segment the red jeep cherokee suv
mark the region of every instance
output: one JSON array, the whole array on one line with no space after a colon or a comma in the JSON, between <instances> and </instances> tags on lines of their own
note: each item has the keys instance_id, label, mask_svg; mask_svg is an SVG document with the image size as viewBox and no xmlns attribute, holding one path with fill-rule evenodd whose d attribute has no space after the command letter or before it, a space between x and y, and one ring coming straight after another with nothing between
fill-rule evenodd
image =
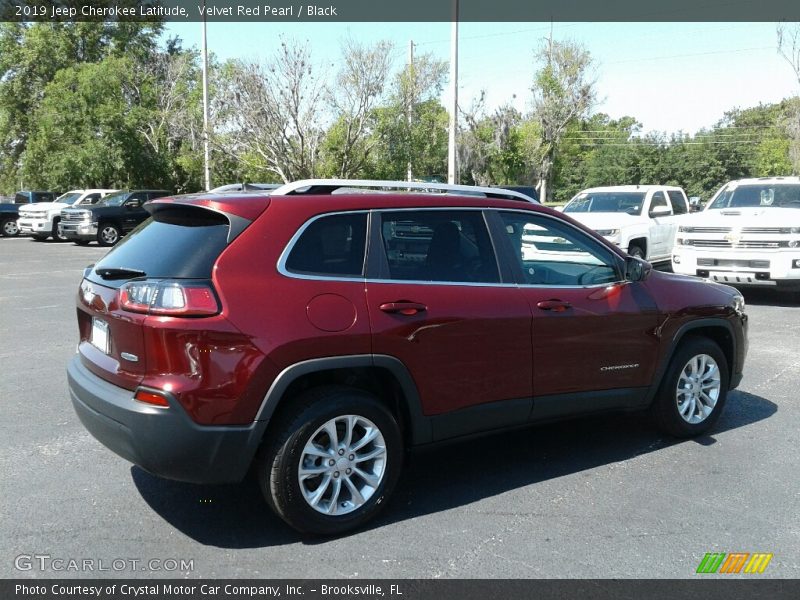
<instances>
[{"instance_id":1,"label":"red jeep cherokee suv","mask_svg":"<svg viewBox=\"0 0 800 600\"><path fill-rule=\"evenodd\" d=\"M87 269L76 300L81 343L67 370L72 403L87 429L114 452L158 476L199 483L237 482L254 467L267 502L288 524L301 531L332 535L357 527L375 515L396 486L406 448L578 414L649 408L662 430L680 437L704 433L720 416L728 391L740 383L747 346L745 305L735 289L696 278L658 272L562 214L536 204L520 194L495 189L442 193L358 193L348 181L291 183L270 195L210 194L155 199L145 206L152 216L95 265Z\"/></svg>"}]
</instances>

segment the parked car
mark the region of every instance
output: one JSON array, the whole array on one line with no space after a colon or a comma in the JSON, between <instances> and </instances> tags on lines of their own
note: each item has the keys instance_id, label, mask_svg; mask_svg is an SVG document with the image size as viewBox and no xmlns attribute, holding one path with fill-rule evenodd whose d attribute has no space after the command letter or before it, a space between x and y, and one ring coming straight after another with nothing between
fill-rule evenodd
<instances>
[{"instance_id":1,"label":"parked car","mask_svg":"<svg viewBox=\"0 0 800 600\"><path fill-rule=\"evenodd\" d=\"M21 205L43 202L52 202L59 195L55 192L39 191L20 191L15 194L12 202L4 203L0 203L0 233L6 237L13 237L19 235L19 228L17 224L17 220L19 216L19 209Z\"/></svg>"},{"instance_id":2,"label":"parked car","mask_svg":"<svg viewBox=\"0 0 800 600\"><path fill-rule=\"evenodd\" d=\"M253 183L237 183L233 184L229 184L217 187L209 191L212 193L222 193L246 191L268 191L279 188L281 184Z\"/></svg>"},{"instance_id":3,"label":"parked car","mask_svg":"<svg viewBox=\"0 0 800 600\"><path fill-rule=\"evenodd\" d=\"M800 177L772 177L767 178L735 180L722 186L702 212L694 214L680 226L672 254L672 265L675 272L703 277L737 286L775 287L788 290L800 290Z\"/></svg>"},{"instance_id":4,"label":"parked car","mask_svg":"<svg viewBox=\"0 0 800 600\"><path fill-rule=\"evenodd\" d=\"M92 206L65 209L61 211L61 220L58 227L61 236L78 244L87 244L95 239L100 246L113 246L123 236L149 217L148 213L143 207L144 203L154 198L166 196L170 193L165 190L125 190L110 194Z\"/></svg>"},{"instance_id":5,"label":"parked car","mask_svg":"<svg viewBox=\"0 0 800 600\"><path fill-rule=\"evenodd\" d=\"M268 505L294 529L321 534L339 534L364 524L386 504L398 479L406 449L512 427L589 413L649 409L663 430L678 437L699 435L715 425L730 391L740 383L747 346L747 321L742 297L733 287L660 272L567 217L505 189L476 193L474 188L438 185L442 193L332 193L339 188L357 188L361 182L298 181L269 194L225 197L215 194L162 198L146 204L152 218L84 273L77 298L79 349L67 368L72 403L85 427L111 450L157 476L206 484L240 481L253 466ZM523 233L533 225L566 242L569 252L523 259ZM398 189L426 188L429 184L396 183Z\"/></svg>"},{"instance_id":6,"label":"parked car","mask_svg":"<svg viewBox=\"0 0 800 600\"><path fill-rule=\"evenodd\" d=\"M591 188L580 192L564 207L563 211L615 244L631 255L653 262L669 261L678 225L689 212L689 205L684 191L678 187L653 185L628 185Z\"/></svg>"},{"instance_id":7,"label":"parked car","mask_svg":"<svg viewBox=\"0 0 800 600\"><path fill-rule=\"evenodd\" d=\"M90 189L86 190L72 190L60 196L53 202L40 202L22 207L19 211L18 227L21 233L31 233L36 240L45 240L51 236L57 241L66 241L66 237L59 233L59 225L61 218L61 211L67 207L88 206L93 204L110 193L118 191L111 189Z\"/></svg>"}]
</instances>

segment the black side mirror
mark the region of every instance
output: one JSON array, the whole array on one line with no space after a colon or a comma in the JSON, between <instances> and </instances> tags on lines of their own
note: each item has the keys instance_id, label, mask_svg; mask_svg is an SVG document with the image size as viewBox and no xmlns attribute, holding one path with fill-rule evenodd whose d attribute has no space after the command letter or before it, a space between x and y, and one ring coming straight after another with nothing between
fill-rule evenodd
<instances>
[{"instance_id":1,"label":"black side mirror","mask_svg":"<svg viewBox=\"0 0 800 600\"><path fill-rule=\"evenodd\" d=\"M647 278L652 269L652 265L646 261L636 257L628 256L625 260L625 280L633 282L642 281Z\"/></svg>"}]
</instances>

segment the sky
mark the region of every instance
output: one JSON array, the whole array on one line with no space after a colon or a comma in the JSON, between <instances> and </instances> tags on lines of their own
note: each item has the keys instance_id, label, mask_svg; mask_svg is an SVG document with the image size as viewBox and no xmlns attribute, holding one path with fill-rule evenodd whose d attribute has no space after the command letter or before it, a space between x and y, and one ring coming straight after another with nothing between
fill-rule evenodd
<instances>
[{"instance_id":1,"label":"sky","mask_svg":"<svg viewBox=\"0 0 800 600\"><path fill-rule=\"evenodd\" d=\"M577 41L593 55L598 103L594 110L615 118L634 116L643 126L643 132L654 131L695 133L700 129L712 127L729 109L753 107L761 103L772 103L800 93L800 86L790 65L777 52L776 23L665 23L463 23L459 24L459 104L465 108L485 89L489 108L511 103L524 113L531 109L531 85L536 67L533 55L552 31L553 39ZM415 53L431 53L437 58L450 61L451 23L230 23L212 22L207 25L208 49L219 58L268 59L279 45L281 36L310 46L313 60L334 70L341 52L340 41L348 36L362 42L392 41L395 46L395 68L400 69L407 59L409 40L415 43ZM178 35L186 46L200 47L202 23L169 23L165 35ZM449 93L446 86L441 99L449 106Z\"/></svg>"}]
</instances>

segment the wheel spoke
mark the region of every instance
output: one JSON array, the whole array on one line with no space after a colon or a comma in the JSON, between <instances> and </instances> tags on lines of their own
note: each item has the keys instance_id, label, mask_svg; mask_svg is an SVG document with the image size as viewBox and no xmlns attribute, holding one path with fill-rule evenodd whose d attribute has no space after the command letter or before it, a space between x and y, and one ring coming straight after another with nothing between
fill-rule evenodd
<instances>
[{"instance_id":1,"label":"wheel spoke","mask_svg":"<svg viewBox=\"0 0 800 600\"><path fill-rule=\"evenodd\" d=\"M362 462L374 459L385 454L385 448L380 446L376 446L373 450L365 454L356 455L355 462Z\"/></svg>"},{"instance_id":2,"label":"wheel spoke","mask_svg":"<svg viewBox=\"0 0 800 600\"><path fill-rule=\"evenodd\" d=\"M303 467L301 466L299 470L299 476L301 480L309 478L318 476L324 474L329 470L329 466L325 466Z\"/></svg>"},{"instance_id":3,"label":"wheel spoke","mask_svg":"<svg viewBox=\"0 0 800 600\"><path fill-rule=\"evenodd\" d=\"M365 446L376 438L380 433L376 428L372 427L368 427L364 436L354 445L349 449L354 452L357 451Z\"/></svg>"},{"instance_id":4,"label":"wheel spoke","mask_svg":"<svg viewBox=\"0 0 800 600\"><path fill-rule=\"evenodd\" d=\"M326 512L332 515L337 513L338 507L338 500L340 495L342 483L341 484L341 479L333 479L331 499Z\"/></svg>"},{"instance_id":5,"label":"wheel spoke","mask_svg":"<svg viewBox=\"0 0 800 600\"><path fill-rule=\"evenodd\" d=\"M377 488L380 482L380 476L368 473L358 468L353 471L369 485L373 488Z\"/></svg>"},{"instance_id":6,"label":"wheel spoke","mask_svg":"<svg viewBox=\"0 0 800 600\"><path fill-rule=\"evenodd\" d=\"M353 431L356 424L356 416L348 415L345 419L345 437L343 441L343 447L346 449L350 449L350 447L352 440Z\"/></svg>"},{"instance_id":7,"label":"wheel spoke","mask_svg":"<svg viewBox=\"0 0 800 600\"><path fill-rule=\"evenodd\" d=\"M345 481L346 486L349 490L354 504L359 505L363 504L366 500L358 489L351 480L349 477Z\"/></svg>"},{"instance_id":8,"label":"wheel spoke","mask_svg":"<svg viewBox=\"0 0 800 600\"><path fill-rule=\"evenodd\" d=\"M332 479L332 478L328 473L323 479L323 480L317 488L313 493L309 499L307 495L308 502L313 506L316 507L321 499L325 493Z\"/></svg>"},{"instance_id":9,"label":"wheel spoke","mask_svg":"<svg viewBox=\"0 0 800 600\"><path fill-rule=\"evenodd\" d=\"M335 420L332 420L324 425L324 431L328 434L329 440L329 446L331 449L332 453L335 453L339 445L338 436Z\"/></svg>"},{"instance_id":10,"label":"wheel spoke","mask_svg":"<svg viewBox=\"0 0 800 600\"><path fill-rule=\"evenodd\" d=\"M312 442L310 443L304 448L303 453L307 455L324 458L331 458L334 453L326 451L325 449L321 448Z\"/></svg>"},{"instance_id":11,"label":"wheel spoke","mask_svg":"<svg viewBox=\"0 0 800 600\"><path fill-rule=\"evenodd\" d=\"M690 406L689 398L686 398L683 402L678 404L680 414L685 418L689 417L688 416L687 414Z\"/></svg>"}]
</instances>

